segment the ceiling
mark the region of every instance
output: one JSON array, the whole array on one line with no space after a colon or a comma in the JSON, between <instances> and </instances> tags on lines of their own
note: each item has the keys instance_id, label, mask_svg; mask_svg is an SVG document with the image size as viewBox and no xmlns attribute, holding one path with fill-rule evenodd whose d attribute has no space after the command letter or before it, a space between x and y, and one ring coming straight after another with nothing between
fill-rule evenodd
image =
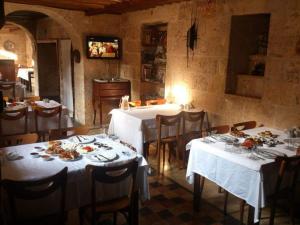
<instances>
[{"instance_id":1,"label":"ceiling","mask_svg":"<svg viewBox=\"0 0 300 225\"><path fill-rule=\"evenodd\" d=\"M24 4L37 5L41 5L51 7L64 9L84 11L88 15L105 14L103 13L114 14L121 14L127 12L145 9L152 8L161 5L168 4L176 2L185 1L183 0L5 0L5 2L11 2Z\"/></svg>"}]
</instances>

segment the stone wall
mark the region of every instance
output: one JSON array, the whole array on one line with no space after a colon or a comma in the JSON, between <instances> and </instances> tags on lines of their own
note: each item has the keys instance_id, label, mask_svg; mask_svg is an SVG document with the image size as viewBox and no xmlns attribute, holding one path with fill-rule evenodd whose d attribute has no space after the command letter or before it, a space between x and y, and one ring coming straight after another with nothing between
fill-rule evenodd
<instances>
[{"instance_id":1,"label":"stone wall","mask_svg":"<svg viewBox=\"0 0 300 225\"><path fill-rule=\"evenodd\" d=\"M140 42L142 24L156 23L161 22L168 24L166 93L178 84L186 88L192 102L196 107L205 109L209 113L212 124L228 124L248 120L255 120L265 125L278 128L284 128L300 124L300 55L296 53L296 44L300 39L300 2L296 0L257 0L253 1L245 0L216 0L217 4L208 10L204 11L204 1L185 2L163 6L152 9L123 14L121 18L121 32L123 40L123 57L121 65L121 76L132 81L133 98L139 98L140 80ZM225 94L225 86L228 58L231 15L237 15L256 14L259 13L271 13L268 51L262 98L257 99ZM187 68L186 33L191 23L191 16L192 8L197 10L198 26L198 41L196 49L189 57L189 65Z\"/></svg>"},{"instance_id":2,"label":"stone wall","mask_svg":"<svg viewBox=\"0 0 300 225\"><path fill-rule=\"evenodd\" d=\"M17 60L15 60L15 64L19 64L26 67L27 66L31 66L32 52L31 42L26 33L21 29L16 26L10 25L9 26L4 26L0 31L0 50L5 50L4 48L4 44L6 41L10 41L14 43L15 45L15 49L11 52L17 55ZM0 55L1 60L2 59L10 59L8 58Z\"/></svg>"}]
</instances>

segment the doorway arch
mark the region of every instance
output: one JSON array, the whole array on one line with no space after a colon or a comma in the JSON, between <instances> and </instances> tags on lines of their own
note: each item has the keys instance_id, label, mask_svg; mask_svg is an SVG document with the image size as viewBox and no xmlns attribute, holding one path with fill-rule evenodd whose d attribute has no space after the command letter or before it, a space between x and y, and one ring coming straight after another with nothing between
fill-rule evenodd
<instances>
[{"instance_id":1,"label":"doorway arch","mask_svg":"<svg viewBox=\"0 0 300 225\"><path fill-rule=\"evenodd\" d=\"M82 54L83 52L83 43L80 35L68 19L62 15L61 10L59 10L52 8L35 5L29 5L9 3L5 3L5 14L6 16L13 13L20 11L28 11L41 13L46 15L62 26L68 34L71 40L73 48L77 50ZM81 107L85 105L84 90L84 63L82 59L81 62L74 64L74 89L75 103L74 101L75 107L75 119L79 122L85 125L85 107Z\"/></svg>"}]
</instances>

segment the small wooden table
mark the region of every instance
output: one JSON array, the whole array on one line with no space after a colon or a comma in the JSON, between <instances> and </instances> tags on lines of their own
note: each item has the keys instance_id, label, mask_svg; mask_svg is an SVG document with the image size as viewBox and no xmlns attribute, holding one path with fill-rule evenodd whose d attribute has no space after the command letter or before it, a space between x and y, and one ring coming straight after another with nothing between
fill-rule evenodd
<instances>
[{"instance_id":1,"label":"small wooden table","mask_svg":"<svg viewBox=\"0 0 300 225\"><path fill-rule=\"evenodd\" d=\"M131 84L129 80L113 81L110 82L108 81L103 82L102 80L100 81L94 78L93 83L93 94L92 101L94 113L94 117L93 122L95 125L96 115L96 102L99 101L99 109L100 123L101 125L103 121L102 116L102 106L103 102L108 101L115 101L113 102L120 101L120 100L122 96L126 95L130 96L131 92Z\"/></svg>"}]
</instances>

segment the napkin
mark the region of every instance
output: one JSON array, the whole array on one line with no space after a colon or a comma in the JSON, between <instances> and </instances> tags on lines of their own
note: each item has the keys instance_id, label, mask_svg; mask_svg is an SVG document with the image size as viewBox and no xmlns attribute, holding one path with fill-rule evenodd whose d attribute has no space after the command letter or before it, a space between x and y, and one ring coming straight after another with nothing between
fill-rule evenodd
<instances>
[{"instance_id":1,"label":"napkin","mask_svg":"<svg viewBox=\"0 0 300 225\"><path fill-rule=\"evenodd\" d=\"M61 105L61 104L53 100L48 101L50 102L36 101L36 104L41 107L47 108L51 108L56 107Z\"/></svg>"}]
</instances>

